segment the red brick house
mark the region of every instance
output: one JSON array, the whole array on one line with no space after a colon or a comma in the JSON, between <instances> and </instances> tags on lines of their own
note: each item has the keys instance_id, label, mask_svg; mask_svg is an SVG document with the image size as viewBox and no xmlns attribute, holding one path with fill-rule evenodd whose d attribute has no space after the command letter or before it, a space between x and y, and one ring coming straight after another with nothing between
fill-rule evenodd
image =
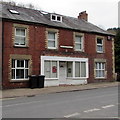
<instances>
[{"instance_id":1,"label":"red brick house","mask_svg":"<svg viewBox=\"0 0 120 120\"><path fill-rule=\"evenodd\" d=\"M105 82L114 81L114 36L111 34L92 24L87 21L88 17L86 11L79 14L78 18L75 18L54 13L49 13L37 10L3 4L2 7L2 13L1 15L2 21L1 25L2 29L2 87L5 89L9 88L13 88L28 87L29 79L28 75L45 75L45 86L71 85L92 83L95 82Z\"/></svg>"}]
</instances>

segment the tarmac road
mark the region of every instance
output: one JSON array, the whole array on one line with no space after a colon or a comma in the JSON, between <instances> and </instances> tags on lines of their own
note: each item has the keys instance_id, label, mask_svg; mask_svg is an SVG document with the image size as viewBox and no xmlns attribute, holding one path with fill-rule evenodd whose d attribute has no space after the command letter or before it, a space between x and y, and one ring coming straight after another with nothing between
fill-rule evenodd
<instances>
[{"instance_id":1,"label":"tarmac road","mask_svg":"<svg viewBox=\"0 0 120 120\"><path fill-rule=\"evenodd\" d=\"M2 117L5 118L118 118L118 104L119 106L118 99L118 87L110 87L106 88L102 88L89 90L68 92L55 93L45 94L35 96L31 97L26 97L11 99L3 100L2 111L3 112Z\"/></svg>"}]
</instances>

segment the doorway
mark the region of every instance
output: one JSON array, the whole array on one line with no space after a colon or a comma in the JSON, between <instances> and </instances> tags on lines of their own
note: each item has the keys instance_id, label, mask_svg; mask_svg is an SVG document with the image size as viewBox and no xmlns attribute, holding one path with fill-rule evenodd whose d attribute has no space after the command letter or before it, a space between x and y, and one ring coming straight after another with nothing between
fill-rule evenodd
<instances>
[{"instance_id":1,"label":"doorway","mask_svg":"<svg viewBox=\"0 0 120 120\"><path fill-rule=\"evenodd\" d=\"M65 85L66 83L66 73L67 75L66 70L66 61L60 61L59 64L59 84L61 85Z\"/></svg>"}]
</instances>

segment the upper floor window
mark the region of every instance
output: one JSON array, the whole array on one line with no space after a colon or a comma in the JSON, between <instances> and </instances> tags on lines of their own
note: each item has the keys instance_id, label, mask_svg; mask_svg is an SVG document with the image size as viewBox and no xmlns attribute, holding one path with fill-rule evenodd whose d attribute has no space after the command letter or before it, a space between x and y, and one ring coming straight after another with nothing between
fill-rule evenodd
<instances>
[{"instance_id":1,"label":"upper floor window","mask_svg":"<svg viewBox=\"0 0 120 120\"><path fill-rule=\"evenodd\" d=\"M62 22L62 16L51 14L51 21L53 21Z\"/></svg>"},{"instance_id":2,"label":"upper floor window","mask_svg":"<svg viewBox=\"0 0 120 120\"><path fill-rule=\"evenodd\" d=\"M75 51L84 51L84 35L79 33L74 35L76 36L73 38L75 38L74 42L75 40Z\"/></svg>"},{"instance_id":3,"label":"upper floor window","mask_svg":"<svg viewBox=\"0 0 120 120\"><path fill-rule=\"evenodd\" d=\"M16 27L15 30L15 41L14 42L15 46L26 46L26 30L27 29L23 28Z\"/></svg>"},{"instance_id":4,"label":"upper floor window","mask_svg":"<svg viewBox=\"0 0 120 120\"><path fill-rule=\"evenodd\" d=\"M103 38L98 37L97 40L97 48L96 49L98 53L103 53L104 51L104 49Z\"/></svg>"},{"instance_id":5,"label":"upper floor window","mask_svg":"<svg viewBox=\"0 0 120 120\"><path fill-rule=\"evenodd\" d=\"M29 33L29 26L28 25L18 24L13 24L13 45L17 47L28 47L29 39L29 35L28 37Z\"/></svg>"},{"instance_id":6,"label":"upper floor window","mask_svg":"<svg viewBox=\"0 0 120 120\"><path fill-rule=\"evenodd\" d=\"M48 49L57 49L57 32L48 31Z\"/></svg>"}]
</instances>

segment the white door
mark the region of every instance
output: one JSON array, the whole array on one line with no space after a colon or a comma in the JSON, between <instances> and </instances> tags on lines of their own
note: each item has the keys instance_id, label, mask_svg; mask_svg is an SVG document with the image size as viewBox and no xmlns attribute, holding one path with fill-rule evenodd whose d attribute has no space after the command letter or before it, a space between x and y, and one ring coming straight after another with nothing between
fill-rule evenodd
<instances>
[{"instance_id":1,"label":"white door","mask_svg":"<svg viewBox=\"0 0 120 120\"><path fill-rule=\"evenodd\" d=\"M66 62L64 61L60 62L59 63L59 84L61 85L66 84Z\"/></svg>"}]
</instances>

